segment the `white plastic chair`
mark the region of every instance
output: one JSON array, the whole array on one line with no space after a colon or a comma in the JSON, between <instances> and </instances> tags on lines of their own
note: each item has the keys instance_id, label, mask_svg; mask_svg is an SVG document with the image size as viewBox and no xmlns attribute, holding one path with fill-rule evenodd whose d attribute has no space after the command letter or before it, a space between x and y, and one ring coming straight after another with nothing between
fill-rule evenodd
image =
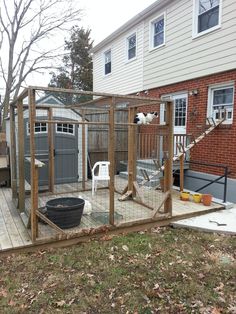
<instances>
[{"instance_id":1,"label":"white plastic chair","mask_svg":"<svg viewBox=\"0 0 236 314\"><path fill-rule=\"evenodd\" d=\"M110 162L108 161L100 161L95 163L92 169L92 195L94 195L94 193L97 189L97 182L100 181L109 181L110 179L109 172L109 168ZM98 166L98 172L99 173L95 174L95 170Z\"/></svg>"}]
</instances>

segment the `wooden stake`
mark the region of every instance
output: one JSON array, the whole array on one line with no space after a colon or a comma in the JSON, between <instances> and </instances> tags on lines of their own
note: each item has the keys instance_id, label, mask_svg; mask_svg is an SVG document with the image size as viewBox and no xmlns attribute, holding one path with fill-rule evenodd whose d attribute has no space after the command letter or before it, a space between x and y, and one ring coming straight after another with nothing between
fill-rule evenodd
<instances>
[{"instance_id":1,"label":"wooden stake","mask_svg":"<svg viewBox=\"0 0 236 314\"><path fill-rule=\"evenodd\" d=\"M183 191L184 189L184 155L183 153L180 157L180 191Z\"/></svg>"}]
</instances>

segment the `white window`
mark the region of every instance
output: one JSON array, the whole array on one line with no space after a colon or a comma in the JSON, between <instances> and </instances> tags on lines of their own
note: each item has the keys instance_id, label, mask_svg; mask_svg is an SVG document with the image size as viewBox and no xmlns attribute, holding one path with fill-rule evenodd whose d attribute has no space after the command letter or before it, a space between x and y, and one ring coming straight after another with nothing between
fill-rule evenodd
<instances>
[{"instance_id":1,"label":"white window","mask_svg":"<svg viewBox=\"0 0 236 314\"><path fill-rule=\"evenodd\" d=\"M127 38L127 59L130 60L136 58L136 34L133 34Z\"/></svg>"},{"instance_id":2,"label":"white window","mask_svg":"<svg viewBox=\"0 0 236 314\"><path fill-rule=\"evenodd\" d=\"M222 119L226 113L226 119L225 123L232 123L233 117L234 94L234 86L233 84L231 85L220 86L210 87L209 90L209 112L210 116L214 118L216 120Z\"/></svg>"},{"instance_id":3,"label":"white window","mask_svg":"<svg viewBox=\"0 0 236 314\"><path fill-rule=\"evenodd\" d=\"M165 43L165 15L163 12L163 14L159 16L150 22L150 49L155 49L155 48L163 46Z\"/></svg>"},{"instance_id":4,"label":"white window","mask_svg":"<svg viewBox=\"0 0 236 314\"><path fill-rule=\"evenodd\" d=\"M196 36L201 35L220 27L221 21L221 6L222 0L194 0L194 36Z\"/></svg>"},{"instance_id":5,"label":"white window","mask_svg":"<svg viewBox=\"0 0 236 314\"><path fill-rule=\"evenodd\" d=\"M37 122L36 124L35 122L34 133L40 134L38 133L47 133L47 124L45 123ZM30 132L30 123L27 123L27 133L29 136Z\"/></svg>"},{"instance_id":6,"label":"white window","mask_svg":"<svg viewBox=\"0 0 236 314\"><path fill-rule=\"evenodd\" d=\"M110 73L111 73L111 50L109 50L105 52L104 55L104 63L105 65L104 70L104 74L106 75Z\"/></svg>"},{"instance_id":7,"label":"white window","mask_svg":"<svg viewBox=\"0 0 236 314\"><path fill-rule=\"evenodd\" d=\"M56 125L56 129L57 133L63 133L70 134L74 135L74 125L72 124L63 123L59 123Z\"/></svg>"}]
</instances>

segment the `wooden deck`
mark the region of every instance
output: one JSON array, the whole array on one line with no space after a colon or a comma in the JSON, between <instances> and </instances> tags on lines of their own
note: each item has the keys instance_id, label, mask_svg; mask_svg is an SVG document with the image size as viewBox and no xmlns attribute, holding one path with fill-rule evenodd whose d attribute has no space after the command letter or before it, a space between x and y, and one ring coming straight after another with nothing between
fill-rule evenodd
<instances>
[{"instance_id":1,"label":"wooden deck","mask_svg":"<svg viewBox=\"0 0 236 314\"><path fill-rule=\"evenodd\" d=\"M23 222L14 202L11 197L11 190L8 188L0 188L0 251L4 251L8 249L27 246L32 244L29 231ZM70 196L81 197L88 201L91 205L93 214L84 214L78 227L64 230L67 233L76 233L83 229L96 228L108 223L106 215L109 209L109 194L107 189L99 189L92 198L91 191L68 193L74 186L66 184L57 186L57 195L40 195L39 200L39 207L44 207L47 201L56 197ZM137 203L132 200L120 201L118 200L120 193L115 193L115 224L118 226L122 224L142 221L146 219L150 219L153 215L155 210L163 199L163 193L152 189L143 187L142 190L146 204L155 209L153 210ZM180 201L178 191L173 191L173 218L176 220L198 215L215 210L222 209L221 205L214 203L208 207L201 204L197 204L190 201L188 202ZM51 239L55 240L57 232L47 225L39 223L39 236L38 240L42 243L47 242ZM124 188L126 181L116 177L116 188L119 192ZM30 211L30 198L26 198L26 210ZM89 187L90 183L86 185Z\"/></svg>"}]
</instances>

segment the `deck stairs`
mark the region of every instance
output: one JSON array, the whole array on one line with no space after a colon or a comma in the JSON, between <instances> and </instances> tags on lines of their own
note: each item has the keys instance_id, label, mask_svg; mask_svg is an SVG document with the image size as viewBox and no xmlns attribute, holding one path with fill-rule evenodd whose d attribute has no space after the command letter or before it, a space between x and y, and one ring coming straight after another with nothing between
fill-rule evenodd
<instances>
[{"instance_id":1,"label":"deck stairs","mask_svg":"<svg viewBox=\"0 0 236 314\"><path fill-rule=\"evenodd\" d=\"M154 160L137 160L137 181L140 186L144 186L156 187L159 183L159 178L161 177L165 167ZM179 145L178 143L179 153L173 157L173 171L179 169L179 160L181 156L185 155L194 147L225 120L224 118L216 122L213 118L207 118L207 129L202 132L197 138L195 138L185 147L180 143ZM120 172L120 176L124 178L128 177L128 171L124 171ZM184 169L188 169L188 164L184 164Z\"/></svg>"}]
</instances>

